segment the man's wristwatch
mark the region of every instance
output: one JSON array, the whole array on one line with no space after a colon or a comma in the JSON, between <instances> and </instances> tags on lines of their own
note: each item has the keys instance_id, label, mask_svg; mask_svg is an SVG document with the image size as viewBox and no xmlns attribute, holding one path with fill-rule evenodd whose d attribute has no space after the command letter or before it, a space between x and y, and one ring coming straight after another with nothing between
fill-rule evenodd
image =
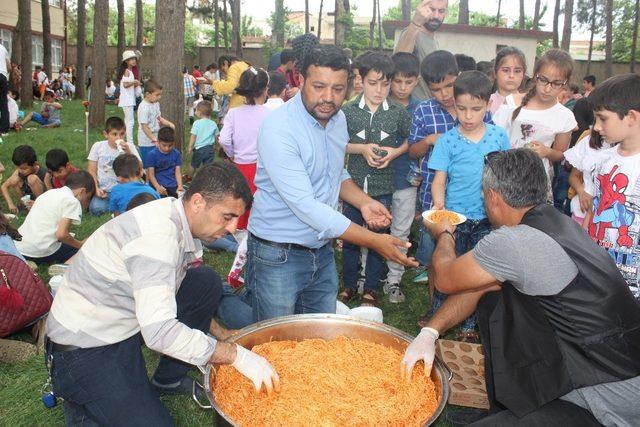
<instances>
[{"instance_id":1,"label":"man's wristwatch","mask_svg":"<svg viewBox=\"0 0 640 427\"><path fill-rule=\"evenodd\" d=\"M448 231L450 230L446 230L442 232L438 235L436 241L439 241L442 236L446 234L450 235L451 237L454 241L455 243L455 237L452 232Z\"/></svg>"}]
</instances>

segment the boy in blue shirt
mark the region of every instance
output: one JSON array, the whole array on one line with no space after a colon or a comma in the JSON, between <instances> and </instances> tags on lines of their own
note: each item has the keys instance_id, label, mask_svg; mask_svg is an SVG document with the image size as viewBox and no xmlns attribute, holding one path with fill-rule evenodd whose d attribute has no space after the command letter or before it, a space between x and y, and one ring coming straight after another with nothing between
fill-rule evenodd
<instances>
[{"instance_id":1,"label":"boy in blue shirt","mask_svg":"<svg viewBox=\"0 0 640 427\"><path fill-rule=\"evenodd\" d=\"M493 84L486 75L478 71L468 71L460 74L454 84L455 110L458 122L456 126L439 137L428 162L428 168L435 171L431 191L434 210L445 209L466 215L467 221L457 226L454 234L456 254L460 256L473 249L478 242L491 231L491 227L485 211L481 182L485 156L493 152L510 149L510 141L504 130L499 126L484 123ZM458 340L463 341L477 341L477 335L474 330L476 319L472 316L462 325ZM447 297L434 288L433 292L432 311L437 311Z\"/></svg>"},{"instance_id":2,"label":"boy in blue shirt","mask_svg":"<svg viewBox=\"0 0 640 427\"><path fill-rule=\"evenodd\" d=\"M208 101L202 101L197 104L195 113L198 118L192 125L191 133L188 150L192 155L189 174L192 176L197 168L201 166L213 163L215 157L214 150L214 145L219 134L219 130L217 124L211 119L212 111L212 104Z\"/></svg>"},{"instance_id":3,"label":"boy in blue shirt","mask_svg":"<svg viewBox=\"0 0 640 427\"><path fill-rule=\"evenodd\" d=\"M165 197L169 196L177 198L183 192L181 167L182 165L182 158L180 152L174 148L175 138L175 133L173 129L169 127L162 127L158 132L158 142L156 147L151 150L147 156L147 173L149 181L161 197Z\"/></svg>"},{"instance_id":4,"label":"boy in blue shirt","mask_svg":"<svg viewBox=\"0 0 640 427\"><path fill-rule=\"evenodd\" d=\"M129 154L122 154L115 159L113 163L113 169L119 182L111 190L111 196L109 202L109 209L116 216L126 211L128 205L132 198L141 193L148 193L156 199L160 198L157 192L147 184L142 181L142 168L139 160L135 155Z\"/></svg>"},{"instance_id":5,"label":"boy in blue shirt","mask_svg":"<svg viewBox=\"0 0 640 427\"><path fill-rule=\"evenodd\" d=\"M417 184L408 180L411 168L411 160L407 152L394 159L392 164L394 189L392 200L392 215L391 234L404 241L408 240L412 224L414 220L417 195ZM420 101L411 95L420 80L420 64L418 59L414 54L405 52L398 52L391 57L396 69L391 79L389 99L395 101L405 107L410 116L413 116L414 112ZM388 272L383 288L384 293L388 295L390 303L400 303L404 301L405 297L400 287L400 283L405 270L403 265L387 260ZM398 145L408 147L406 140L399 138Z\"/></svg>"}]
</instances>

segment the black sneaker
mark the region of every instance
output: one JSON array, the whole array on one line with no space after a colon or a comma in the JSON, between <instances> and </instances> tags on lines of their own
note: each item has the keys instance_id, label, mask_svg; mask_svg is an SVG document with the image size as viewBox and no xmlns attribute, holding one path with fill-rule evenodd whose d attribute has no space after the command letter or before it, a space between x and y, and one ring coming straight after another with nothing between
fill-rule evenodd
<instances>
[{"instance_id":1,"label":"black sneaker","mask_svg":"<svg viewBox=\"0 0 640 427\"><path fill-rule=\"evenodd\" d=\"M490 411L482 409L470 408L461 408L457 409L448 409L445 416L446 420L450 422L453 427L461 427L466 426L482 419L490 415L491 415Z\"/></svg>"}]
</instances>

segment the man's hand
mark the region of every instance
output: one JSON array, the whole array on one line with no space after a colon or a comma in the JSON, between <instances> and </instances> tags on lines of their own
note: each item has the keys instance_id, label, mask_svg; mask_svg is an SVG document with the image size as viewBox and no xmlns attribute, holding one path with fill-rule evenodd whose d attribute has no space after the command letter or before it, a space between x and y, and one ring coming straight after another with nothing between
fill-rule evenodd
<instances>
[{"instance_id":1,"label":"man's hand","mask_svg":"<svg viewBox=\"0 0 640 427\"><path fill-rule=\"evenodd\" d=\"M271 394L274 389L277 393L280 387L278 374L265 358L254 353L240 346L236 346L236 359L231 365L246 377L253 382L256 391L259 392L264 384L267 394Z\"/></svg>"},{"instance_id":2,"label":"man's hand","mask_svg":"<svg viewBox=\"0 0 640 427\"><path fill-rule=\"evenodd\" d=\"M159 195L163 196L167 196L168 194L166 188L160 185L158 185L158 187L156 189Z\"/></svg>"},{"instance_id":3,"label":"man's hand","mask_svg":"<svg viewBox=\"0 0 640 427\"><path fill-rule=\"evenodd\" d=\"M456 230L456 226L450 223L445 217L443 220L435 224L425 219L422 221L425 227L430 233L436 240L443 232L447 231L453 234Z\"/></svg>"},{"instance_id":4,"label":"man's hand","mask_svg":"<svg viewBox=\"0 0 640 427\"><path fill-rule=\"evenodd\" d=\"M433 362L435 355L435 344L440 334L434 329L429 327L425 327L407 348L401 364L401 377L407 381L410 381L413 368L417 361L422 360L424 361L425 368L424 372L426 376L430 376Z\"/></svg>"},{"instance_id":5,"label":"man's hand","mask_svg":"<svg viewBox=\"0 0 640 427\"><path fill-rule=\"evenodd\" d=\"M382 203L372 199L370 202L362 206L360 210L365 221L370 229L386 229L390 224L392 219L392 215Z\"/></svg>"},{"instance_id":6,"label":"man's hand","mask_svg":"<svg viewBox=\"0 0 640 427\"><path fill-rule=\"evenodd\" d=\"M379 167L382 157L375 153L381 148L377 144L367 143L362 145L361 151L362 150L361 154L366 160L368 165L375 168Z\"/></svg>"},{"instance_id":7,"label":"man's hand","mask_svg":"<svg viewBox=\"0 0 640 427\"><path fill-rule=\"evenodd\" d=\"M370 247L386 259L409 267L417 267L418 265L414 258L405 256L407 255L400 250L401 247L406 249L410 248L411 244L396 237L389 234L375 234L375 240Z\"/></svg>"},{"instance_id":8,"label":"man's hand","mask_svg":"<svg viewBox=\"0 0 640 427\"><path fill-rule=\"evenodd\" d=\"M413 23L421 27L428 21L433 18L433 15L431 9L432 4L432 0L423 0L417 7L412 20Z\"/></svg>"}]
</instances>

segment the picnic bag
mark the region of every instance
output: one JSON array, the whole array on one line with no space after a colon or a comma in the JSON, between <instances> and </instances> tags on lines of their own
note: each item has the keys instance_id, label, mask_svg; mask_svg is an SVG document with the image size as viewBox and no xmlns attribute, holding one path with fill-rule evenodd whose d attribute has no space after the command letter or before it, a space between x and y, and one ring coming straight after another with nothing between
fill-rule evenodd
<instances>
[{"instance_id":1,"label":"picnic bag","mask_svg":"<svg viewBox=\"0 0 640 427\"><path fill-rule=\"evenodd\" d=\"M53 298L47 287L37 274L22 260L16 256L0 250L0 338L5 337L31 324L47 313L51 306Z\"/></svg>"}]
</instances>

